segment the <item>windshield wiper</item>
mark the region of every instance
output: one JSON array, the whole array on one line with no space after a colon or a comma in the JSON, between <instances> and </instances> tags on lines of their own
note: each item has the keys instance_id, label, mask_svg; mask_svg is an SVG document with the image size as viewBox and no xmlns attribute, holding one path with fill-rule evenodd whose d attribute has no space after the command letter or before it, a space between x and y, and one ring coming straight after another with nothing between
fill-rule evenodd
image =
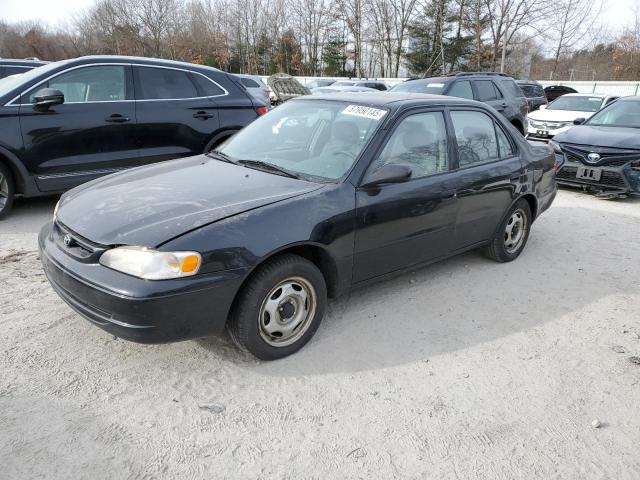
<instances>
[{"instance_id":1,"label":"windshield wiper","mask_svg":"<svg viewBox=\"0 0 640 480\"><path fill-rule=\"evenodd\" d=\"M229 163L237 165L239 162L236 161L226 154L218 150L214 150L207 152L206 155L212 158Z\"/></svg>"},{"instance_id":2,"label":"windshield wiper","mask_svg":"<svg viewBox=\"0 0 640 480\"><path fill-rule=\"evenodd\" d=\"M271 163L258 160L239 160L237 163L248 167L271 172L282 175L287 176L291 178L300 179L300 175L284 168Z\"/></svg>"}]
</instances>

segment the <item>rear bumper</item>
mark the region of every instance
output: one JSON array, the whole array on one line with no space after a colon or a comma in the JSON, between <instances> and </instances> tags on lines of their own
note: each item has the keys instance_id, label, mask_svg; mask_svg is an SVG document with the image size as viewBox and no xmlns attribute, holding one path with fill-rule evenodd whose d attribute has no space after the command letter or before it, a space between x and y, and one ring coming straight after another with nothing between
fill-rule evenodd
<instances>
[{"instance_id":1,"label":"rear bumper","mask_svg":"<svg viewBox=\"0 0 640 480\"><path fill-rule=\"evenodd\" d=\"M629 167L621 167L613 168L604 166L602 167L592 167L579 163L566 160L563 164L557 174L556 180L559 184L569 186L584 188L597 192L601 192L640 195L640 172L635 172ZM580 179L576 177L579 167L594 168L601 170L600 180Z\"/></svg>"},{"instance_id":2,"label":"rear bumper","mask_svg":"<svg viewBox=\"0 0 640 480\"><path fill-rule=\"evenodd\" d=\"M40 257L47 277L57 294L78 313L95 325L121 338L141 343L163 343L200 337L218 333L224 329L230 306L243 278L242 272L232 271L167 281L147 281L116 272L99 264L80 262L66 253L54 242L51 233L53 224L49 223L42 228L39 237Z\"/></svg>"}]
</instances>

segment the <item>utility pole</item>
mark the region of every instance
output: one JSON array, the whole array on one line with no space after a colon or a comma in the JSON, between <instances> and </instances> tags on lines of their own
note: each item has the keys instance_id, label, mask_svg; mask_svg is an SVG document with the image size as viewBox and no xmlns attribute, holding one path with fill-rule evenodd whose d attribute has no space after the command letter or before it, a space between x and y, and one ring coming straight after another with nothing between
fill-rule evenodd
<instances>
[{"instance_id":1,"label":"utility pole","mask_svg":"<svg viewBox=\"0 0 640 480\"><path fill-rule=\"evenodd\" d=\"M501 63L500 70L501 73L504 73L505 61L507 44L508 34L508 13L505 18L505 27L503 36L502 49Z\"/></svg>"}]
</instances>

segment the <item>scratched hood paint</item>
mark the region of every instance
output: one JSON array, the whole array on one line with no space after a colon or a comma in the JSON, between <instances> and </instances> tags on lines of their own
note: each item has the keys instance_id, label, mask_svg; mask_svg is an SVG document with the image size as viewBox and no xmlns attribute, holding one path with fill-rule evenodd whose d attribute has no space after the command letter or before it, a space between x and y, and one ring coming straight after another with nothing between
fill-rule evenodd
<instances>
[{"instance_id":1,"label":"scratched hood paint","mask_svg":"<svg viewBox=\"0 0 640 480\"><path fill-rule=\"evenodd\" d=\"M62 197L57 216L59 221L78 234L93 242L104 245L137 245L154 247L187 232L219 220L318 189L321 185L225 163L205 156L197 156L147 166L101 178L71 190Z\"/></svg>"}]
</instances>

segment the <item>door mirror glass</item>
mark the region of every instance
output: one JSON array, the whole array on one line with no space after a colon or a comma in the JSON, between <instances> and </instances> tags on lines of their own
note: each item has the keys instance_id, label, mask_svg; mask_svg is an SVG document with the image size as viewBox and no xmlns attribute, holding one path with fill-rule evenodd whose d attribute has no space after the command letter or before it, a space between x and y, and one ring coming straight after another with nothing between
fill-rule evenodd
<instances>
[{"instance_id":1,"label":"door mirror glass","mask_svg":"<svg viewBox=\"0 0 640 480\"><path fill-rule=\"evenodd\" d=\"M579 118L574 119L573 124L575 125L579 125L583 124L586 120L587 119L581 117Z\"/></svg>"},{"instance_id":2,"label":"door mirror glass","mask_svg":"<svg viewBox=\"0 0 640 480\"><path fill-rule=\"evenodd\" d=\"M34 108L38 110L45 110L52 106L63 104L65 99L64 94L60 90L49 88L45 88L36 92L34 96L35 103Z\"/></svg>"},{"instance_id":3,"label":"door mirror glass","mask_svg":"<svg viewBox=\"0 0 640 480\"><path fill-rule=\"evenodd\" d=\"M368 177L362 187L370 187L384 184L405 182L409 180L412 174L412 170L409 166L400 164L386 164L368 176Z\"/></svg>"}]
</instances>

